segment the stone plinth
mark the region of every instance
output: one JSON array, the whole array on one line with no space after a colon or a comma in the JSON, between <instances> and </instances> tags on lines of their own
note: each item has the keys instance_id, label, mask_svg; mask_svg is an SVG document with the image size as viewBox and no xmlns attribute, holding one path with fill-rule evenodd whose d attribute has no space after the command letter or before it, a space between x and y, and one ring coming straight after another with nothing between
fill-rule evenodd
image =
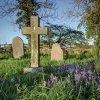
<instances>
[{"instance_id":1,"label":"stone plinth","mask_svg":"<svg viewBox=\"0 0 100 100\"><path fill-rule=\"evenodd\" d=\"M23 71L25 73L34 73L41 72L43 69L43 67L39 67L35 68L30 67L28 68L24 68Z\"/></svg>"}]
</instances>

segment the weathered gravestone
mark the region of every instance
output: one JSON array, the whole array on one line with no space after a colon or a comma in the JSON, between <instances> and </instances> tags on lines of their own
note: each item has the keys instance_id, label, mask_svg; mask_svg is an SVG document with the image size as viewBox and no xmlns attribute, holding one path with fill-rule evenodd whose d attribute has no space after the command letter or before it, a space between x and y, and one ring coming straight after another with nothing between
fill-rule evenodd
<instances>
[{"instance_id":1,"label":"weathered gravestone","mask_svg":"<svg viewBox=\"0 0 100 100\"><path fill-rule=\"evenodd\" d=\"M32 26L28 27L23 27L22 29L22 33L25 34L31 35L31 64L30 68L26 68L24 69L24 73L31 72L33 72L37 66L38 68L39 66L39 56L40 58L39 53L39 47L38 49L39 45L39 40L38 39L40 38L38 38L40 34L47 34L47 28L44 27L44 28L39 27L40 23L39 21L39 17L37 16L32 16L30 21L30 25Z\"/></svg>"},{"instance_id":2,"label":"weathered gravestone","mask_svg":"<svg viewBox=\"0 0 100 100\"><path fill-rule=\"evenodd\" d=\"M63 59L63 51L58 43L56 43L52 45L51 56L51 60L58 61L62 61Z\"/></svg>"},{"instance_id":3,"label":"weathered gravestone","mask_svg":"<svg viewBox=\"0 0 100 100\"><path fill-rule=\"evenodd\" d=\"M14 58L21 58L24 54L24 46L23 42L21 38L17 36L17 37L14 38L12 42L13 55Z\"/></svg>"}]
</instances>

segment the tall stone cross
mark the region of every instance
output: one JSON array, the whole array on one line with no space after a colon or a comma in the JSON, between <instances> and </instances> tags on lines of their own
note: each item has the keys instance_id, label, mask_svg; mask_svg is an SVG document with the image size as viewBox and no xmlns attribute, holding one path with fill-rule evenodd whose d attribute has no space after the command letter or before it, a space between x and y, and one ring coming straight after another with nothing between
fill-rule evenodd
<instances>
[{"instance_id":1,"label":"tall stone cross","mask_svg":"<svg viewBox=\"0 0 100 100\"><path fill-rule=\"evenodd\" d=\"M42 28L38 26L40 25L39 18L38 16L32 16L30 21L30 25L32 26L28 27L23 27L22 29L22 33L26 34L31 35L31 67L33 68L34 67L38 67L39 65L39 48L38 41L39 43L38 38L41 33L42 34L47 34L47 28L45 27Z\"/></svg>"}]
</instances>

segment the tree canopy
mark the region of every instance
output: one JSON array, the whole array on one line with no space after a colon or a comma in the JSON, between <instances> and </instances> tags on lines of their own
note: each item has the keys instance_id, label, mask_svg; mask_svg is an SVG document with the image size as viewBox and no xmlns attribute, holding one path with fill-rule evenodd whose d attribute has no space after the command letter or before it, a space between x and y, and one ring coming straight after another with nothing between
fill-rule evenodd
<instances>
[{"instance_id":1,"label":"tree canopy","mask_svg":"<svg viewBox=\"0 0 100 100\"><path fill-rule=\"evenodd\" d=\"M53 2L50 0L1 0L2 3L0 5L0 16L2 17L10 15L10 16L15 14L17 16L16 23L17 24L19 25L19 29L20 28L24 26L30 26L30 18L32 15L36 16L37 14L40 18L44 18L51 17L52 15L50 12L53 7L54 9L54 2ZM30 37L28 34L27 36L29 47L28 46L29 50L30 52Z\"/></svg>"},{"instance_id":2,"label":"tree canopy","mask_svg":"<svg viewBox=\"0 0 100 100\"><path fill-rule=\"evenodd\" d=\"M48 36L46 36L42 37L43 42L44 40L48 42L46 43L48 43L50 47L53 43L59 43L61 46L66 47L71 47L76 45L77 44L85 44L86 42L85 36L83 32L75 30L66 26L62 25L58 25L48 24L49 32L48 31Z\"/></svg>"},{"instance_id":3,"label":"tree canopy","mask_svg":"<svg viewBox=\"0 0 100 100\"><path fill-rule=\"evenodd\" d=\"M0 8L0 17L4 17L10 15L10 16L15 14L17 16L16 23L17 25L18 23L19 27L24 26L29 26L30 24L30 17L33 15L37 15L41 18L42 18L46 17L44 18L50 17L52 16L51 11L52 8L54 8L54 2L53 2L50 0L1 0L0 3L1 1Z\"/></svg>"},{"instance_id":4,"label":"tree canopy","mask_svg":"<svg viewBox=\"0 0 100 100\"><path fill-rule=\"evenodd\" d=\"M87 38L93 38L94 40L94 42L96 46L97 57L99 55L100 45L100 1L98 0L73 0L77 2L76 3L81 10L79 12L82 18L81 19L80 23L78 27L84 26L84 27L86 31Z\"/></svg>"}]
</instances>

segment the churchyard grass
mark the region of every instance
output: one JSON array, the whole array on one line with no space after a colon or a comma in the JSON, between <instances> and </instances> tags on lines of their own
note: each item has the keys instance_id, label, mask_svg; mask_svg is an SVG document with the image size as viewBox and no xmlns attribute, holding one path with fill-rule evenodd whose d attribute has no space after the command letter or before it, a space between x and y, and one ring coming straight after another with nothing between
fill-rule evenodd
<instances>
[{"instance_id":1,"label":"churchyard grass","mask_svg":"<svg viewBox=\"0 0 100 100\"><path fill-rule=\"evenodd\" d=\"M75 54L73 57L70 56L63 61L60 62L50 61L50 55L48 54L41 54L40 59L40 65L44 67L44 68L43 72L40 72L36 74L27 73L29 74L23 74L23 69L24 67L28 67L30 64L29 54L26 54L24 58L15 60L9 56L9 60L8 58L4 59L4 58L0 60L0 100L100 100L100 72L98 75L95 71L95 67L92 71L92 66L96 64L99 66L97 69L97 71L98 73L100 68L100 60L96 60L96 58L91 56L92 57L89 56L85 57L82 59L77 58ZM81 78L76 76L78 75L79 77L80 73L82 73L82 74ZM87 76L83 76L86 75L91 75L90 78ZM76 71L75 67L78 66Z\"/></svg>"},{"instance_id":2,"label":"churchyard grass","mask_svg":"<svg viewBox=\"0 0 100 100\"><path fill-rule=\"evenodd\" d=\"M0 73L0 78L4 77L8 77L12 76L16 74L22 73L22 69L26 66L28 66L30 63L30 59L26 59L16 60L11 58L9 59L1 60L0 63L0 70L1 68Z\"/></svg>"},{"instance_id":3,"label":"churchyard grass","mask_svg":"<svg viewBox=\"0 0 100 100\"><path fill-rule=\"evenodd\" d=\"M5 54L2 54L0 62L0 70L1 68L0 73L0 77L7 77L12 76L17 73L22 73L23 68L26 67L30 66L30 58L29 60L30 54L26 54L25 57L26 58L18 59L13 59L10 53L8 54L9 53ZM95 60L95 56L94 58L92 57L87 59L85 58L81 60L74 57L77 57L75 56L72 58L69 57L69 58L62 61L56 62L58 61L50 61L50 55L48 54L41 54L40 59L40 66L45 67L43 66L47 67L54 66L59 66L64 64L68 65L69 64L75 64L83 62L85 62L89 61L87 62Z\"/></svg>"}]
</instances>

